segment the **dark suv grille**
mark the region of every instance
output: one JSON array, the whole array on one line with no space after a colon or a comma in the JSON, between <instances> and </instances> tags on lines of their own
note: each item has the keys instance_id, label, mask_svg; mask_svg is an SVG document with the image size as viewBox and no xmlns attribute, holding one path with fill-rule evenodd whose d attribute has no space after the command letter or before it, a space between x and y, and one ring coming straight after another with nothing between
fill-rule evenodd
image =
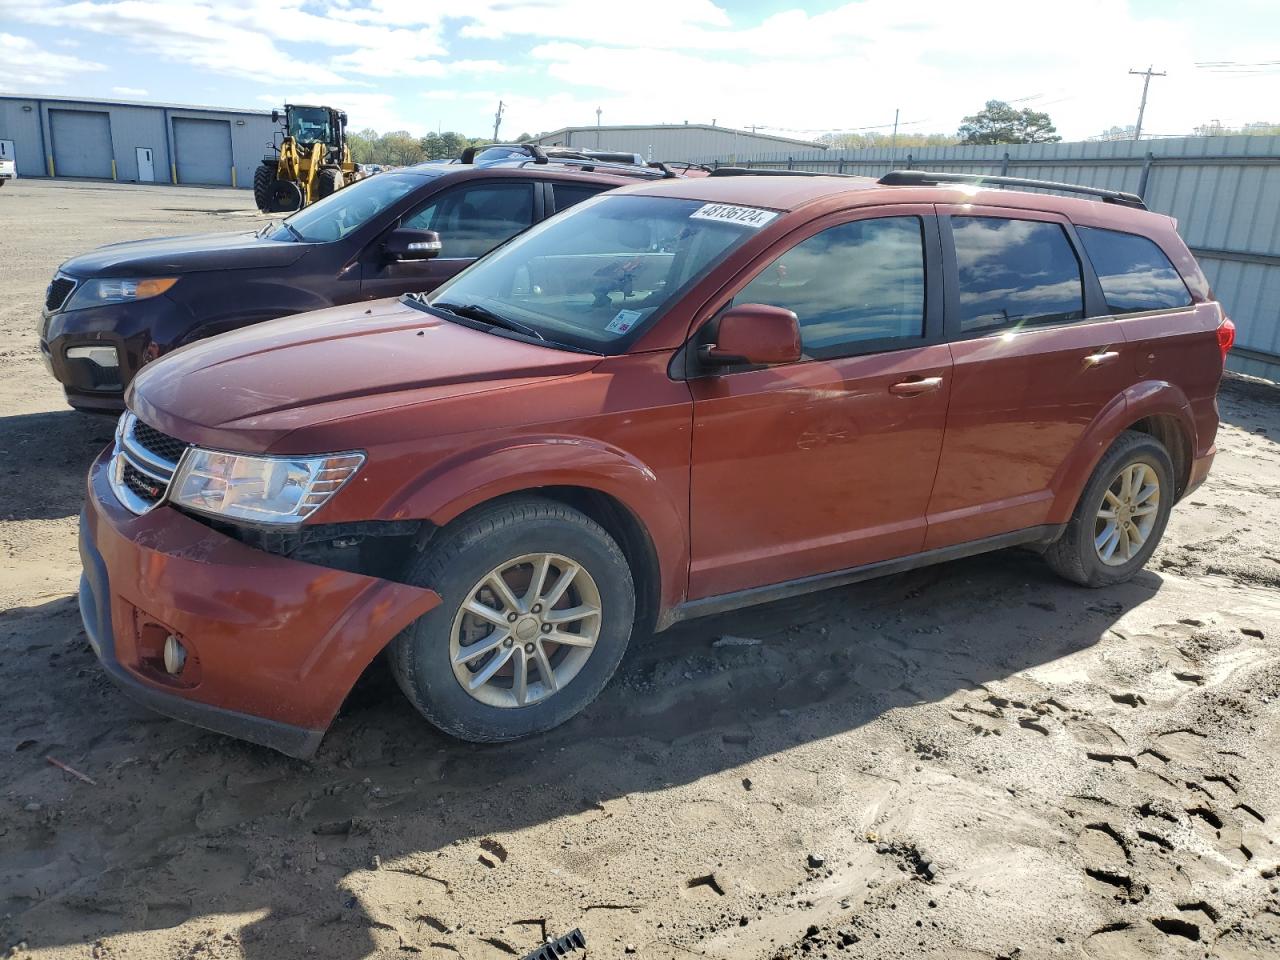
<instances>
[{"instance_id":1,"label":"dark suv grille","mask_svg":"<svg viewBox=\"0 0 1280 960\"><path fill-rule=\"evenodd\" d=\"M45 308L51 312L61 308L76 285L75 280L62 276L56 276L47 289Z\"/></svg>"},{"instance_id":2,"label":"dark suv grille","mask_svg":"<svg viewBox=\"0 0 1280 960\"><path fill-rule=\"evenodd\" d=\"M137 419L133 427L133 438L140 446L161 459L176 464L189 444L165 434Z\"/></svg>"}]
</instances>

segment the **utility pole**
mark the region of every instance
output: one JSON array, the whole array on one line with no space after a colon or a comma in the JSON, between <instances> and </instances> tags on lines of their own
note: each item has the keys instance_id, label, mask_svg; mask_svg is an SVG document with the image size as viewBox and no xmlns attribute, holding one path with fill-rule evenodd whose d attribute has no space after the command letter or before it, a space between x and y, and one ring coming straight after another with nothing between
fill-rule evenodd
<instances>
[{"instance_id":1,"label":"utility pole","mask_svg":"<svg viewBox=\"0 0 1280 960\"><path fill-rule=\"evenodd\" d=\"M597 117L597 128L596 147L598 150L601 146L601 119L602 109L601 107L597 107L595 112Z\"/></svg>"},{"instance_id":2,"label":"utility pole","mask_svg":"<svg viewBox=\"0 0 1280 960\"><path fill-rule=\"evenodd\" d=\"M1143 89L1137 121L1133 140L1140 140L1150 80L1154 76L1162 77L1167 75L1166 72L1154 72L1150 64L1147 71L1129 70L1130 75L1144 76Z\"/></svg>"},{"instance_id":3,"label":"utility pole","mask_svg":"<svg viewBox=\"0 0 1280 960\"><path fill-rule=\"evenodd\" d=\"M495 117L493 137L494 142L498 142L499 129L502 119L503 112L505 105L500 99Z\"/></svg>"},{"instance_id":4,"label":"utility pole","mask_svg":"<svg viewBox=\"0 0 1280 960\"><path fill-rule=\"evenodd\" d=\"M895 108L895 117L892 136L891 148L896 148L896 143L899 118L900 108Z\"/></svg>"}]
</instances>

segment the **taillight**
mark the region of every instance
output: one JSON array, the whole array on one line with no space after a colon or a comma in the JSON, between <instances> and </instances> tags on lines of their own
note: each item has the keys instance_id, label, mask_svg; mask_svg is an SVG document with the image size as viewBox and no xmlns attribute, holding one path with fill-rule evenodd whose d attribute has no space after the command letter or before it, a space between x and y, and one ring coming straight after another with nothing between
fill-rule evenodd
<instances>
[{"instance_id":1,"label":"taillight","mask_svg":"<svg viewBox=\"0 0 1280 960\"><path fill-rule=\"evenodd\" d=\"M1221 354L1223 364L1225 365L1227 356L1235 341L1236 329L1233 321L1226 317L1224 317L1222 322L1217 329L1217 339Z\"/></svg>"}]
</instances>

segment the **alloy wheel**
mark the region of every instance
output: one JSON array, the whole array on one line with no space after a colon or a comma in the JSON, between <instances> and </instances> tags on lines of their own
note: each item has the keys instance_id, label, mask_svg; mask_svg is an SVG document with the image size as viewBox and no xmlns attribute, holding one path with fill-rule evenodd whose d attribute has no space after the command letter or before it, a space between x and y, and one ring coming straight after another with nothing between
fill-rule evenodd
<instances>
[{"instance_id":1,"label":"alloy wheel","mask_svg":"<svg viewBox=\"0 0 1280 960\"><path fill-rule=\"evenodd\" d=\"M1122 566L1130 561L1142 550L1155 524L1159 510L1161 493L1159 476L1155 470L1145 462L1129 463L1121 469L1106 490L1095 519L1094 544L1099 559L1108 566Z\"/></svg>"},{"instance_id":2,"label":"alloy wheel","mask_svg":"<svg viewBox=\"0 0 1280 960\"><path fill-rule=\"evenodd\" d=\"M599 589L587 569L570 558L550 552L516 557L492 569L472 587L457 612L450 636L450 658L455 678L470 696L492 707L522 708L545 700L566 686L580 671L593 652L601 627L602 607Z\"/></svg>"}]
</instances>

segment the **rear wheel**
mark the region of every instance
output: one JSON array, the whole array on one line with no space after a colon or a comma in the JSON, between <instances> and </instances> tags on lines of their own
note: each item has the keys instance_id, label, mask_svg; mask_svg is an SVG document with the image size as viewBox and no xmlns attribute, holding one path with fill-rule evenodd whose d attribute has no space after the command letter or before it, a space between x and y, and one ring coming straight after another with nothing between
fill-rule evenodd
<instances>
[{"instance_id":1,"label":"rear wheel","mask_svg":"<svg viewBox=\"0 0 1280 960\"><path fill-rule=\"evenodd\" d=\"M1167 450L1156 438L1134 431L1125 431L1103 457L1087 485L1062 537L1047 549L1044 556L1054 570L1067 579L1086 586L1099 587L1127 581L1143 567L1156 548L1167 524L1175 494L1173 465Z\"/></svg>"},{"instance_id":2,"label":"rear wheel","mask_svg":"<svg viewBox=\"0 0 1280 960\"><path fill-rule=\"evenodd\" d=\"M325 168L320 171L317 187L318 197L323 198L334 193L344 185L342 173L339 168Z\"/></svg>"},{"instance_id":3,"label":"rear wheel","mask_svg":"<svg viewBox=\"0 0 1280 960\"><path fill-rule=\"evenodd\" d=\"M253 190L256 207L262 213L273 213L272 201L276 174L275 168L262 164L254 170Z\"/></svg>"},{"instance_id":4,"label":"rear wheel","mask_svg":"<svg viewBox=\"0 0 1280 960\"><path fill-rule=\"evenodd\" d=\"M470 741L506 741L548 730L575 716L603 690L624 654L634 622L635 601L631 574L622 552L606 531L584 514L557 502L524 496L480 508L442 531L408 576L409 581L438 591L444 602L399 635L389 651L392 671L408 698L427 719L446 733Z\"/></svg>"}]
</instances>

